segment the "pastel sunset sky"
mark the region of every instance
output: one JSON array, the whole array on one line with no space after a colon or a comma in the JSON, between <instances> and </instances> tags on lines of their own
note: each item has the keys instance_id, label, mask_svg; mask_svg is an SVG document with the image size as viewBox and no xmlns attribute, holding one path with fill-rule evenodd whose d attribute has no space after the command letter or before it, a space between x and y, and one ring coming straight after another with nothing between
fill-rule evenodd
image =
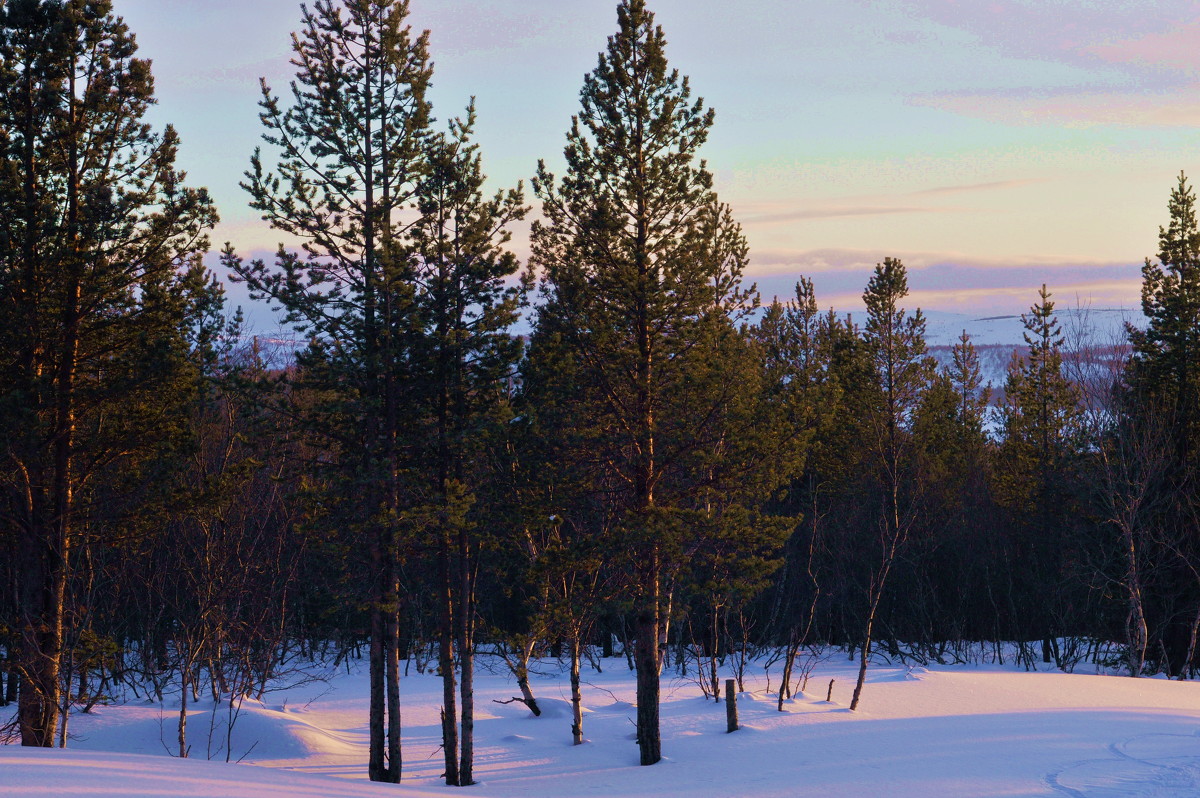
<instances>
[{"instance_id":1,"label":"pastel sunset sky","mask_svg":"<svg viewBox=\"0 0 1200 798\"><path fill-rule=\"evenodd\" d=\"M668 57L718 114L705 154L723 200L731 204L751 243L751 269L765 296L788 293L798 274L813 276L821 305L853 310L875 262L890 254L909 266L913 306L975 314L1016 312L1027 308L1045 281L1061 303L1137 307L1141 260L1155 251L1169 192L1180 170L1200 176L1200 6L1179 0L650 0L669 41ZM615 0L410 0L413 27L430 29L435 68L434 113L444 121L476 96L484 163L494 189L529 180L540 157L561 173L561 149L582 81L616 24ZM273 250L281 237L256 218L237 184L260 135L256 105L260 75L280 92L291 77L289 33L300 23L297 0L114 0L154 65L159 102L154 121L174 123L184 139L180 157L192 183L209 186L224 218L213 239L249 254Z\"/></svg>"}]
</instances>

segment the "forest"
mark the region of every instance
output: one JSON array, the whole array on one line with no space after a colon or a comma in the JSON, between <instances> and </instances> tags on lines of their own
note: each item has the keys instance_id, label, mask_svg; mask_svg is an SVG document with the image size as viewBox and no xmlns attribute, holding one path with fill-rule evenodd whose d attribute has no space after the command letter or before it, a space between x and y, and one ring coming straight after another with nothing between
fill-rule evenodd
<instances>
[{"instance_id":1,"label":"forest","mask_svg":"<svg viewBox=\"0 0 1200 798\"><path fill-rule=\"evenodd\" d=\"M943 367L929 354L922 311L910 305L905 264L890 257L863 276L864 316L826 311L807 277L789 298L764 301L744 275L751 255L734 209L719 200L702 150L716 116L666 59L666 37L644 0L625 0L566 129L561 175L541 162L527 187L488 188L472 107L439 120L426 96L433 74L428 35L409 27L407 0L315 0L298 15L289 86L261 85L262 148L246 155L246 201L286 240L273 259L246 258L232 241L208 259L218 208L175 164L179 136L144 121L154 97L150 67L109 0L0 1L0 672L0 739L29 746L66 746L70 719L124 686L151 697L179 691L178 750L186 757L187 697L254 695L320 661L364 661L370 675L370 779L401 781L403 673L410 667L439 674L446 784L472 785L475 659L503 662L535 715L530 663L554 658L569 675L573 742L584 742L580 669L606 658L637 672L636 743L643 766L662 759L659 704L663 672L688 674L715 700L721 678L765 657L778 665L781 702L806 679L807 653L832 646L858 662L855 709L873 656L918 664L1013 656L1026 667L1099 661L1132 676L1195 677L1200 660L1200 231L1187 178L1170 187L1157 253L1143 267L1142 322L1110 340L1083 323L1060 324L1051 289L1031 285L1024 340L1000 385L984 385L976 348L965 331ZM296 332L297 346L255 334L225 298L225 282L238 282ZM531 219L528 259L514 254L513 229Z\"/></svg>"}]
</instances>

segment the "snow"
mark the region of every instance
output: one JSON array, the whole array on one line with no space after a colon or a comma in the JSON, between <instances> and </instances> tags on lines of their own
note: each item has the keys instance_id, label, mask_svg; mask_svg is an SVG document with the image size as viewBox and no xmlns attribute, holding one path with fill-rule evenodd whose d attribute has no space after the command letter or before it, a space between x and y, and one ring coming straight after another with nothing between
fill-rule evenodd
<instances>
[{"instance_id":1,"label":"snow","mask_svg":"<svg viewBox=\"0 0 1200 798\"><path fill-rule=\"evenodd\" d=\"M943 311L926 311L926 338L929 346L954 346L963 331L967 332L975 346L1001 346L1016 347L1023 346L1025 330L1019 314L982 317ZM1088 306L1074 306L1067 302L1056 302L1055 314L1062 330L1072 340L1079 337L1094 345L1108 345L1125 339L1125 325L1145 326L1146 321L1140 310L1135 308L1096 308Z\"/></svg>"},{"instance_id":2,"label":"snow","mask_svg":"<svg viewBox=\"0 0 1200 798\"><path fill-rule=\"evenodd\" d=\"M963 331L969 335L978 355L983 385L991 385L993 403L999 403L1013 353L1022 355L1027 351L1024 339L1025 330L1020 315L977 317L941 311L931 311L925 314L927 318L926 335L929 352L944 371L951 367L954 347ZM1064 337L1064 349L1068 354L1078 348L1091 350L1085 359L1092 364L1084 369L1098 368L1097 374L1108 374L1110 360L1127 342L1126 324L1144 328L1146 321L1140 310L1124 308L1095 308L1084 306L1066 306L1061 304L1054 310Z\"/></svg>"},{"instance_id":3,"label":"snow","mask_svg":"<svg viewBox=\"0 0 1200 798\"><path fill-rule=\"evenodd\" d=\"M781 713L761 668L748 675L738 704L743 729L726 735L724 705L703 698L696 682L667 670L662 685L663 763L639 768L633 726L634 679L622 658L603 660L603 674L584 667L585 746L571 746L567 677L556 663L542 663L532 683L544 713L535 719L521 703L498 704L516 693L507 674L482 672L477 677L476 778L469 794L486 798L553 796L688 796L885 796L923 798L930 796L1179 796L1200 794L1200 684L1109 675L1022 672L1009 665L912 667L878 664L871 669L859 712L848 712L855 665L835 652L812 672L808 693L786 702ZM327 676L329 680L267 694L264 702L245 701L233 728L229 753L223 743L228 707L201 702L188 717L191 759L171 758L178 707L135 702L95 708L94 714L72 716L70 748L62 751L0 746L0 796L178 796L246 798L392 795L407 798L461 793L441 785L438 714L440 682L434 675L411 672L402 682L404 709L404 782L400 787L366 782L367 679L358 667ZM831 703L824 700L830 678L834 680ZM769 678L772 691L777 685L778 664Z\"/></svg>"}]
</instances>

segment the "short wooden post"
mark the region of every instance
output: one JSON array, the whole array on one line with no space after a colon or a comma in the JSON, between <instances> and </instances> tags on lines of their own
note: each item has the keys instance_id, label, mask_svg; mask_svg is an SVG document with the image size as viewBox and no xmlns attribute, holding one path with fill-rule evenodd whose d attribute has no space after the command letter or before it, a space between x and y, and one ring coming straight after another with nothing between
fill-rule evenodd
<instances>
[{"instance_id":1,"label":"short wooden post","mask_svg":"<svg viewBox=\"0 0 1200 798\"><path fill-rule=\"evenodd\" d=\"M733 679L727 679L725 683L725 696L727 716L727 733L733 732L739 729L737 706L736 681Z\"/></svg>"},{"instance_id":2,"label":"short wooden post","mask_svg":"<svg viewBox=\"0 0 1200 798\"><path fill-rule=\"evenodd\" d=\"M832 695L832 691L835 680L831 679L828 686L827 697L826 702L831 704Z\"/></svg>"}]
</instances>

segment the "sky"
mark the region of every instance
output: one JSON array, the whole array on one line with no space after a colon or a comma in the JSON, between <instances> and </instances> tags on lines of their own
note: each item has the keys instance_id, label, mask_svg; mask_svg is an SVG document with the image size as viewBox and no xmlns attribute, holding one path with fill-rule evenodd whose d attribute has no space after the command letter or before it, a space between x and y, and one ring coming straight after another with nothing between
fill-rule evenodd
<instances>
[{"instance_id":1,"label":"sky","mask_svg":"<svg viewBox=\"0 0 1200 798\"><path fill-rule=\"evenodd\" d=\"M751 244L749 275L767 298L788 294L800 274L813 277L820 305L854 311L875 263L890 255L908 266L912 307L979 315L1022 312L1044 281L1062 306L1138 307L1141 261L1154 255L1170 192L1180 171L1200 174L1200 7L1187 0L651 0L650 6L666 33L669 59L717 114L705 155L722 200L731 205ZM411 0L411 25L431 31L434 114L444 122L477 98L478 136L491 189L505 188L532 177L539 158L561 174L562 149L583 79L616 26L615 0ZM174 124L183 138L179 159L192 184L210 188L223 218L212 239L249 255L273 251L282 238L250 210L238 183L263 132L257 117L260 76L278 92L291 80L290 33L300 25L297 0L113 0L153 64L158 100L153 122ZM518 230L513 249L524 256L528 244Z\"/></svg>"}]
</instances>

